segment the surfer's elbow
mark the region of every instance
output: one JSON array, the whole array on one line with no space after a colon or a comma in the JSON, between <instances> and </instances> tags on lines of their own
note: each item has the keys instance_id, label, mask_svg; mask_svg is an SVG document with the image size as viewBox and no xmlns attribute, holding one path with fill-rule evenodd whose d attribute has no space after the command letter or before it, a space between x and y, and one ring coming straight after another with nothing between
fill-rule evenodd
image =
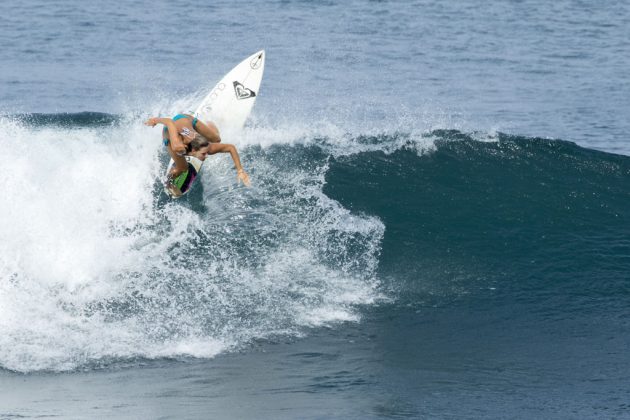
<instances>
[{"instance_id":1,"label":"surfer's elbow","mask_svg":"<svg viewBox=\"0 0 630 420\"><path fill-rule=\"evenodd\" d=\"M164 118L163 124L170 130L171 129L177 130L176 129L176 127L172 119L170 118Z\"/></svg>"},{"instance_id":2,"label":"surfer's elbow","mask_svg":"<svg viewBox=\"0 0 630 420\"><path fill-rule=\"evenodd\" d=\"M233 154L236 152L236 148L233 144L229 144L223 143L219 146L222 153L228 153Z\"/></svg>"}]
</instances>

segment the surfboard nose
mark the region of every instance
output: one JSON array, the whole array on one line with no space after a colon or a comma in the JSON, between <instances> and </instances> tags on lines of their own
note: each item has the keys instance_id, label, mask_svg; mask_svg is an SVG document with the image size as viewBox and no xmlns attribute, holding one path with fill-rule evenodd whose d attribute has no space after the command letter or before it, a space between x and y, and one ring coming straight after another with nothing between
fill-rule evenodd
<instances>
[{"instance_id":1,"label":"surfboard nose","mask_svg":"<svg viewBox=\"0 0 630 420\"><path fill-rule=\"evenodd\" d=\"M264 65L265 55L265 50L263 49L251 55L252 58L250 62L250 65L253 70L256 70L260 68Z\"/></svg>"}]
</instances>

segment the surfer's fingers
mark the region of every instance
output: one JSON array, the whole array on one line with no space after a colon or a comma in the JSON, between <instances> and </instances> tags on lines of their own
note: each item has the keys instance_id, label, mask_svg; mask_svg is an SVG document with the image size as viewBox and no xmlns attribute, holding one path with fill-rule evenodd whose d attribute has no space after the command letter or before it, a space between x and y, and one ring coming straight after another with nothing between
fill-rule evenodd
<instances>
[{"instance_id":1,"label":"surfer's fingers","mask_svg":"<svg viewBox=\"0 0 630 420\"><path fill-rule=\"evenodd\" d=\"M251 187L251 183L248 174L243 171L239 171L237 175L238 184L240 185L241 181L246 187Z\"/></svg>"},{"instance_id":2,"label":"surfer's fingers","mask_svg":"<svg viewBox=\"0 0 630 420\"><path fill-rule=\"evenodd\" d=\"M178 156L182 156L185 155L187 150L186 149L185 145L181 144L172 144L174 142L171 142L172 145L172 149Z\"/></svg>"}]
</instances>

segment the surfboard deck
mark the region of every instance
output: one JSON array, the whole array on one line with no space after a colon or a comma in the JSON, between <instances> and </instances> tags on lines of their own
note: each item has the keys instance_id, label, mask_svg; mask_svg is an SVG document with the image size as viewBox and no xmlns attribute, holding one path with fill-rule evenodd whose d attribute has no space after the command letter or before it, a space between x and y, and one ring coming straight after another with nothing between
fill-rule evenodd
<instances>
[{"instance_id":1,"label":"surfboard deck","mask_svg":"<svg viewBox=\"0 0 630 420\"><path fill-rule=\"evenodd\" d=\"M193 113L189 112L184 113L193 115L203 122L212 122L217 126L223 140L232 138L241 130L250 114L258 95L264 71L265 57L265 51L261 50L244 59L225 75L204 98ZM178 198L188 193L194 184L194 179L185 191L181 191L177 186L169 182L168 175L175 162L171 158L165 174L165 192L172 198ZM191 156L186 156L188 163L193 165L198 175L204 162ZM191 160L197 161L192 164Z\"/></svg>"}]
</instances>

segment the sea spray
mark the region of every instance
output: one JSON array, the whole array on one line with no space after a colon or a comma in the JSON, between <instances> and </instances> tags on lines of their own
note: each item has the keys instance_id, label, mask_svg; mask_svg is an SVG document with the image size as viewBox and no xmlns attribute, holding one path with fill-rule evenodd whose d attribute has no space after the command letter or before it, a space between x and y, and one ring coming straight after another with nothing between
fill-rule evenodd
<instances>
[{"instance_id":1,"label":"sea spray","mask_svg":"<svg viewBox=\"0 0 630 420\"><path fill-rule=\"evenodd\" d=\"M232 167L224 156L213 157L206 165L197 193L182 201L168 201L160 191L158 179L164 159L158 133L134 119L121 118L109 125L72 124L60 117L62 124L28 124L23 121L3 120L0 141L6 150L1 163L8 173L2 210L0 309L0 366L17 371L86 369L106 363L137 358L190 356L209 357L227 349L243 347L254 339L301 335L306 327L360 319L357 305L373 303L380 295L375 271L384 227L376 217L354 215L321 192L329 158L317 148L263 149L252 145L241 152L254 181L252 189L237 188Z\"/></svg>"}]
</instances>

